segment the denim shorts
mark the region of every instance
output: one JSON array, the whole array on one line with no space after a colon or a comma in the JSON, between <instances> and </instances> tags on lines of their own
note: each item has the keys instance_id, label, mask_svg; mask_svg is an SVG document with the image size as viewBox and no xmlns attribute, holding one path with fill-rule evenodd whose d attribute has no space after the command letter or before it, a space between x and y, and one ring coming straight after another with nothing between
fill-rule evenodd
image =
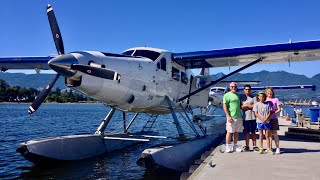
<instances>
[{"instance_id":1,"label":"denim shorts","mask_svg":"<svg viewBox=\"0 0 320 180\"><path fill-rule=\"evenodd\" d=\"M260 130L267 130L271 128L270 124L268 123L265 124L261 123L257 123L257 129Z\"/></svg>"}]
</instances>

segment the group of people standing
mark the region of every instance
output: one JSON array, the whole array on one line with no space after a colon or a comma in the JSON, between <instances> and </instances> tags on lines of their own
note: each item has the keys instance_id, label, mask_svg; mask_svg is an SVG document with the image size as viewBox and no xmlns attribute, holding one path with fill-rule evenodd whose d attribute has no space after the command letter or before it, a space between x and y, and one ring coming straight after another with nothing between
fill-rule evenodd
<instances>
[{"instance_id":1,"label":"group of people standing","mask_svg":"<svg viewBox=\"0 0 320 180\"><path fill-rule=\"evenodd\" d=\"M223 96L223 108L226 115L226 132L226 148L225 152L230 152L237 151L235 152L250 151L249 145L250 135L251 132L252 138L253 150L262 154L265 153L276 154L280 154L279 139L277 132L279 129L279 123L277 118L277 114L281 111L279 99L275 97L274 91L270 86L264 91L259 92L257 97L253 97L251 94L251 85L244 85L244 95L240 97L237 93L237 84L233 81L230 85L230 91ZM245 136L245 146L236 145L239 137L239 133L243 132L244 130ZM272 138L273 136L276 146L275 153L272 148ZM259 144L257 145L256 133L257 129L259 132ZM266 148L264 151L263 144L263 140L265 136L266 142ZM232 138L233 144L230 143Z\"/></svg>"}]
</instances>

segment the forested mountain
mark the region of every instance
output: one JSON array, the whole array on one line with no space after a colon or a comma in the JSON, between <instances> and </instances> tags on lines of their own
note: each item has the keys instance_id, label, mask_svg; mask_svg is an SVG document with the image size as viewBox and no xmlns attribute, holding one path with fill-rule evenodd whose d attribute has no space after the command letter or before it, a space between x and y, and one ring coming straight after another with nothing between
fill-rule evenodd
<instances>
[{"instance_id":1,"label":"forested mountain","mask_svg":"<svg viewBox=\"0 0 320 180\"><path fill-rule=\"evenodd\" d=\"M15 73L0 73L0 79L1 79L5 80L8 85L11 86L18 86L28 88L32 88L39 89L44 87L49 83L50 83L55 76L55 74L33 74ZM54 89L58 88L63 89L67 88L66 87L64 84L64 78L60 77L55 84L53 88Z\"/></svg>"},{"instance_id":2,"label":"forested mountain","mask_svg":"<svg viewBox=\"0 0 320 180\"><path fill-rule=\"evenodd\" d=\"M225 80L233 81L231 80L244 81L261 81L261 84L253 85L251 86L274 86L279 85L277 86L292 85L316 85L316 91L307 90L295 90L277 91L276 94L280 96L282 99L287 100L292 99L290 100L297 99L316 99L320 100L320 74L318 74L310 78L309 78L304 75L299 75L282 71L272 72L264 71L259 72L251 73L239 73L232 76ZM223 76L223 73L220 73L211 75L213 80Z\"/></svg>"}]
</instances>

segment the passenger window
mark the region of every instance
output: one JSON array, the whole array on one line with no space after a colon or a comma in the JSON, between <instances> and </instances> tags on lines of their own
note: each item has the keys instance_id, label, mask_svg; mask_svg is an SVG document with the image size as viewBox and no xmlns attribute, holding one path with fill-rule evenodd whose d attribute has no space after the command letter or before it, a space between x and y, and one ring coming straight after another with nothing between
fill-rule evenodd
<instances>
[{"instance_id":1,"label":"passenger window","mask_svg":"<svg viewBox=\"0 0 320 180\"><path fill-rule=\"evenodd\" d=\"M173 67L172 68L172 78L178 81L180 81L180 71L177 69Z\"/></svg>"},{"instance_id":2,"label":"passenger window","mask_svg":"<svg viewBox=\"0 0 320 180\"><path fill-rule=\"evenodd\" d=\"M205 86L207 82L207 78L202 77L198 77L197 80L196 86L197 88L201 88Z\"/></svg>"},{"instance_id":3,"label":"passenger window","mask_svg":"<svg viewBox=\"0 0 320 180\"><path fill-rule=\"evenodd\" d=\"M186 73L181 71L181 82L185 84L189 83L188 82L188 78L186 74Z\"/></svg>"}]
</instances>

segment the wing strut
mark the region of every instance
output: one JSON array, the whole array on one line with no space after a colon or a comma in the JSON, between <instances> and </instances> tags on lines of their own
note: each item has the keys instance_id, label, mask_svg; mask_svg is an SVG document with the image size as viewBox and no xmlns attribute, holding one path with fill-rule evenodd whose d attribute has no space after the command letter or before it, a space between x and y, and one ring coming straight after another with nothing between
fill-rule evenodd
<instances>
[{"instance_id":1,"label":"wing strut","mask_svg":"<svg viewBox=\"0 0 320 180\"><path fill-rule=\"evenodd\" d=\"M238 69L218 79L206 85L205 86L194 91L185 96L184 96L177 101L181 101L203 90L208 88L213 85L231 76L249 67L263 60L262 56L261 58L258 59Z\"/></svg>"}]
</instances>

